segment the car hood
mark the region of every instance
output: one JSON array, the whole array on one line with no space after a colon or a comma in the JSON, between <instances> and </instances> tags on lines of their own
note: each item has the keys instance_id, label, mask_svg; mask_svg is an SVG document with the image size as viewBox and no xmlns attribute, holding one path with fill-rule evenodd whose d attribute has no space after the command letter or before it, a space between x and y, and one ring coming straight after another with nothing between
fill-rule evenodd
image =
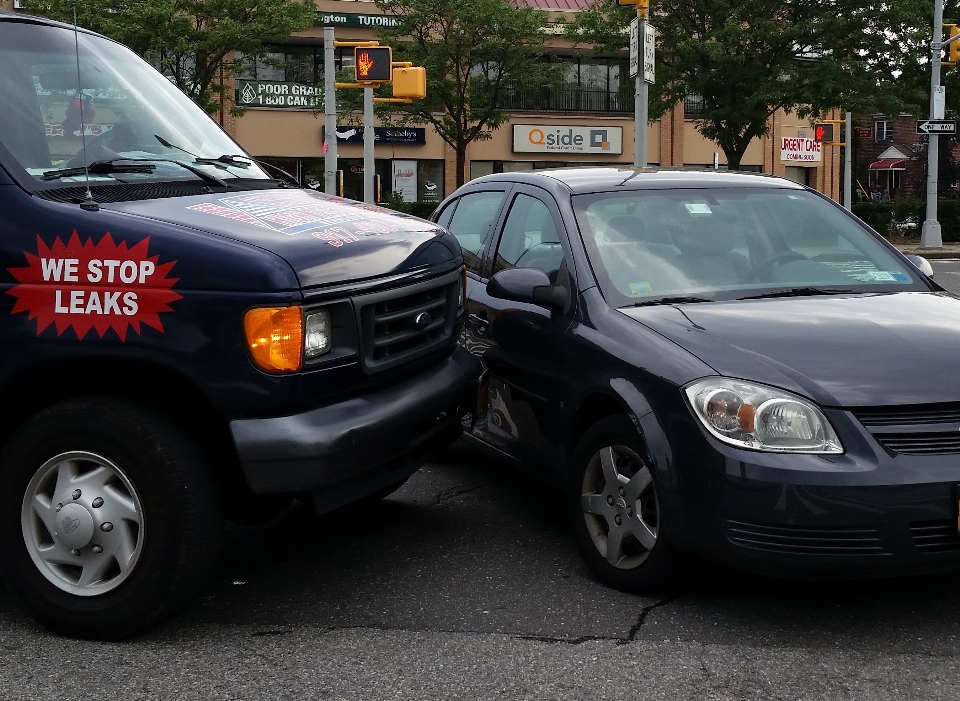
<instances>
[{"instance_id":1,"label":"car hood","mask_svg":"<svg viewBox=\"0 0 960 701\"><path fill-rule=\"evenodd\" d=\"M619 310L666 337L704 361L722 375L756 381L804 394L823 405L845 407L960 401L960 373L955 372L960 355L960 299L943 292L904 292L898 293L734 301L623 309Z\"/></svg>"},{"instance_id":2,"label":"car hood","mask_svg":"<svg viewBox=\"0 0 960 701\"><path fill-rule=\"evenodd\" d=\"M272 189L105 204L103 208L189 227L250 244L275 253L284 258L297 274L301 286L305 288L402 273L455 261L462 255L456 240L434 224L417 218L359 202L328 196L311 190L289 189Z\"/></svg>"}]
</instances>

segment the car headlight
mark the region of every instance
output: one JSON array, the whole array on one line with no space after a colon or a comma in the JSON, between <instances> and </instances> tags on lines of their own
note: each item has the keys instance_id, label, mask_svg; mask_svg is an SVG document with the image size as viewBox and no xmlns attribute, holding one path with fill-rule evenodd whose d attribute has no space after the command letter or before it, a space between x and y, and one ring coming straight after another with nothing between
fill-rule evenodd
<instances>
[{"instance_id":1,"label":"car headlight","mask_svg":"<svg viewBox=\"0 0 960 701\"><path fill-rule=\"evenodd\" d=\"M325 308L306 314L305 325L304 358L309 359L317 357L331 350L331 323L329 310Z\"/></svg>"},{"instance_id":2,"label":"car headlight","mask_svg":"<svg viewBox=\"0 0 960 701\"><path fill-rule=\"evenodd\" d=\"M829 454L843 453L842 444L822 411L812 403L796 395L770 387L727 378L712 377L689 384L684 390L695 414L709 432L720 440L731 445L760 451Z\"/></svg>"}]
</instances>

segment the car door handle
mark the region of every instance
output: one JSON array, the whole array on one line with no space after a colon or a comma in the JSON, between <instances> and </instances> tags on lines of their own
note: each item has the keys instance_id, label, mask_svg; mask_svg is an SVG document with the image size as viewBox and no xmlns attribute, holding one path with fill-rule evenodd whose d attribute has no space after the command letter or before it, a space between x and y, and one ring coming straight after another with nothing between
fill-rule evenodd
<instances>
[{"instance_id":1,"label":"car door handle","mask_svg":"<svg viewBox=\"0 0 960 701\"><path fill-rule=\"evenodd\" d=\"M486 315L470 314L469 316L469 320L474 326L476 335L480 336L485 335L488 329L489 325Z\"/></svg>"}]
</instances>

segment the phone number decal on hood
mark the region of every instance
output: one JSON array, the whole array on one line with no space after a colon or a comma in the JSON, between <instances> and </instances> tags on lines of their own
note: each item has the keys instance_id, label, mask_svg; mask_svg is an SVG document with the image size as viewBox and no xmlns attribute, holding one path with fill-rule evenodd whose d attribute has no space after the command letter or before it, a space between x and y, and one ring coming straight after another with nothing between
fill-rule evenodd
<instances>
[{"instance_id":1,"label":"phone number decal on hood","mask_svg":"<svg viewBox=\"0 0 960 701\"><path fill-rule=\"evenodd\" d=\"M179 279L168 277L177 260L160 264L158 255L149 256L149 236L128 249L126 241L116 244L108 231L96 245L90 237L82 244L76 229L65 245L58 236L49 247L37 236L37 255L24 251L27 267L7 268L19 284L6 292L18 299L10 314L27 312L30 320L37 319L37 336L53 323L58 337L71 327L80 340L92 329L102 338L110 328L125 342L129 328L140 335L142 323L162 333L164 329L159 314L173 311L169 304L181 298L172 288Z\"/></svg>"}]
</instances>

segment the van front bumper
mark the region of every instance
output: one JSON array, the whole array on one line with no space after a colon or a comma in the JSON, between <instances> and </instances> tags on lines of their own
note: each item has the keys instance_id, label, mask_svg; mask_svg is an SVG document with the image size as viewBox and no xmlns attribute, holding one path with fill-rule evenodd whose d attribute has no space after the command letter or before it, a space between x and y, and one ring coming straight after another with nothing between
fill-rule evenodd
<instances>
[{"instance_id":1,"label":"van front bumper","mask_svg":"<svg viewBox=\"0 0 960 701\"><path fill-rule=\"evenodd\" d=\"M452 443L461 433L460 417L472 411L481 369L479 362L458 346L451 354L432 367L411 378L377 391L290 416L232 420L230 426L248 485L254 493L294 492L346 487L356 498L401 481L418 468L431 453Z\"/></svg>"}]
</instances>

